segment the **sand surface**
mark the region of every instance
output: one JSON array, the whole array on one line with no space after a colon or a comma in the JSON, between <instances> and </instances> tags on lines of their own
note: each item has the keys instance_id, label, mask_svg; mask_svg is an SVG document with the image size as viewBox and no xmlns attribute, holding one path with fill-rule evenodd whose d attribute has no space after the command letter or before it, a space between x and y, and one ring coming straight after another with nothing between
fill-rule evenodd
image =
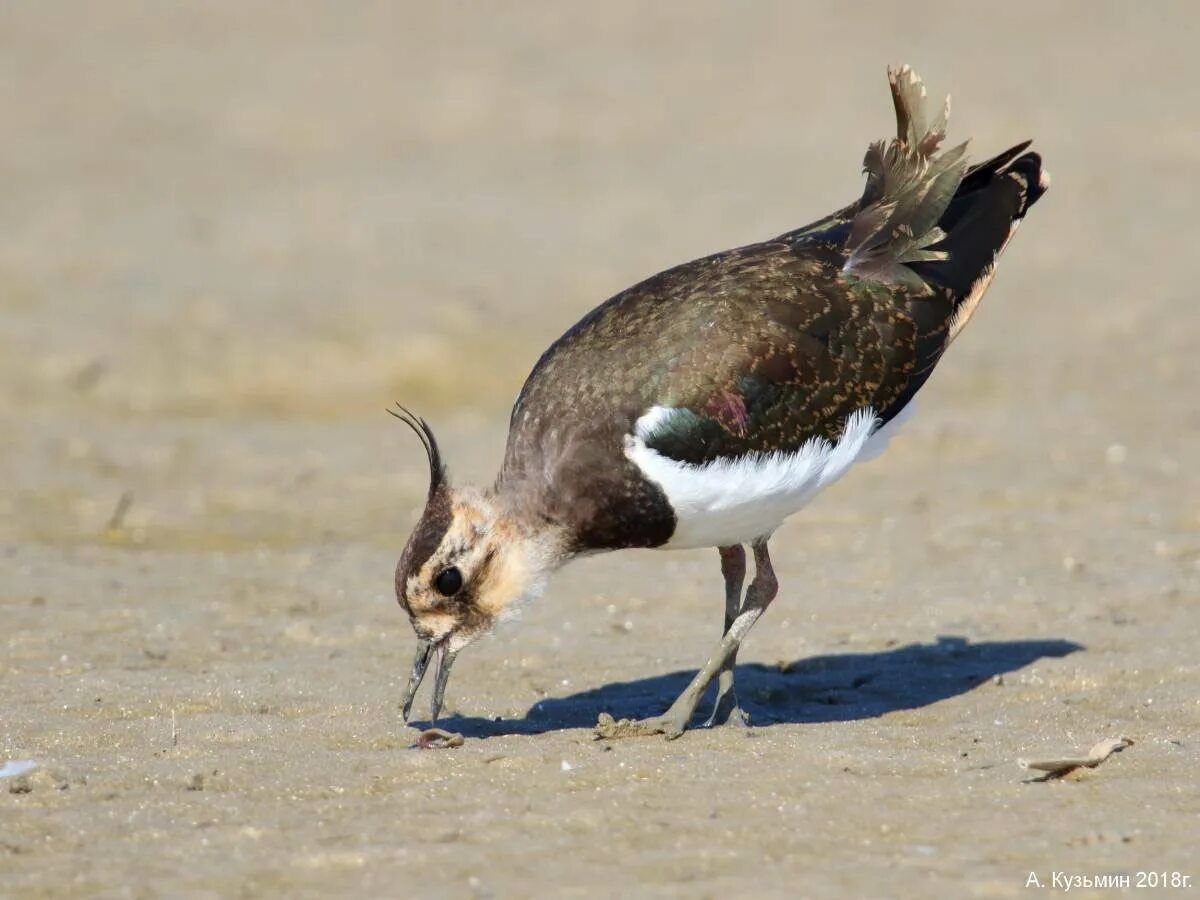
<instances>
[{"instance_id":1,"label":"sand surface","mask_svg":"<svg viewBox=\"0 0 1200 900\"><path fill-rule=\"evenodd\" d=\"M1200 609L1200 314L1195 259L1200 242L1199 11L1187 4L721 4L114 3L6 3L0 20L0 762L35 760L34 772L0 779L0 894L12 896L783 897L787 896L1023 896L1029 875L1179 872L1200 880ZM458 749L419 753L396 711L414 640L391 592L392 568L421 503L425 474L418 444L382 410L399 399L434 421L456 478L488 481L497 468L509 403L540 350L593 305L639 278L687 258L780 233L856 196L863 148L892 127L884 65L913 63L936 92L954 92L952 137L974 135L975 158L1033 136L1056 180L1011 247L987 301L922 394L920 411L882 460L856 470L774 538L782 595L746 643L738 678L753 728L692 731L679 740L592 741L597 714L643 715L664 709L718 637L722 594L715 552L621 553L568 567L521 622L462 654L449 689L450 726L467 736ZM1099 766L1054 783L1026 784L1016 759L1084 754L1097 740L1124 736L1137 743Z\"/></svg>"}]
</instances>

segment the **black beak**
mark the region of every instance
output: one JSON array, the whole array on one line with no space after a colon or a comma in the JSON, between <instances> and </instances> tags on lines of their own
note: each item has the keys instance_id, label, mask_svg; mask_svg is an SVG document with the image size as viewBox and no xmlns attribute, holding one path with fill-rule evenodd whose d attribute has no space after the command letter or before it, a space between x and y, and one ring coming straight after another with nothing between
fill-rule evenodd
<instances>
[{"instance_id":1,"label":"black beak","mask_svg":"<svg viewBox=\"0 0 1200 900\"><path fill-rule=\"evenodd\" d=\"M402 703L402 714L406 724L409 722L412 705L417 691L426 673L431 658L436 652L437 662L431 708L431 721L436 722L443 704L445 690L451 668L458 651L448 650L448 637L436 643L430 640L418 639L418 644L408 685Z\"/></svg>"}]
</instances>

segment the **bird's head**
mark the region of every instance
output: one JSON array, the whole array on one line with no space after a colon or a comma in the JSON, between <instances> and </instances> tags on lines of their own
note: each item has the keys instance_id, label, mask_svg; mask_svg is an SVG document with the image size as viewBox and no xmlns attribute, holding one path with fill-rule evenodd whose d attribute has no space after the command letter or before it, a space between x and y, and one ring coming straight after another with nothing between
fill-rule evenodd
<instances>
[{"instance_id":1,"label":"bird's head","mask_svg":"<svg viewBox=\"0 0 1200 900\"><path fill-rule=\"evenodd\" d=\"M396 599L407 614L419 641L412 671L402 705L404 720L409 720L413 699L431 661L437 660L431 719L437 721L451 667L461 649L488 632L539 593L558 560L553 536L525 528L497 497L473 489L451 487L434 435L426 422L401 407L394 415L414 430L424 445L429 462L430 482L425 508L398 561L395 574Z\"/></svg>"}]
</instances>

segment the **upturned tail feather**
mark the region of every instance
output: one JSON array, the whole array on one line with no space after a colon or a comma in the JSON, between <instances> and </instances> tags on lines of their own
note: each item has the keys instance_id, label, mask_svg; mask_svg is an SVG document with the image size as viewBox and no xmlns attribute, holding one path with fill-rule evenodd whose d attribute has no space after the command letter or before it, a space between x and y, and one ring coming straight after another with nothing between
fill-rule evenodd
<instances>
[{"instance_id":1,"label":"upturned tail feather","mask_svg":"<svg viewBox=\"0 0 1200 900\"><path fill-rule=\"evenodd\" d=\"M909 66L887 71L897 120L897 136L889 142L871 143L862 163L867 182L848 224L843 271L848 275L900 285L925 293L938 286L958 294L969 292L987 266L991 266L1027 209L1049 185L1037 153L1022 153L1029 145L1028 140L981 164L967 168L967 141L939 154L949 118L950 102L948 96L935 117L928 119L926 93L923 82Z\"/></svg>"}]
</instances>

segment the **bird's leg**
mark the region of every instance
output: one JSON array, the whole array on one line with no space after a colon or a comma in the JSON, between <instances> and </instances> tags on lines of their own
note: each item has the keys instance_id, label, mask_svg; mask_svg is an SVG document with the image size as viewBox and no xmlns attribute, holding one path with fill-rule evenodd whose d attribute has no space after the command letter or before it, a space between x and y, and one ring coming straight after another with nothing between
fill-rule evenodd
<instances>
[{"instance_id":1,"label":"bird's leg","mask_svg":"<svg viewBox=\"0 0 1200 900\"><path fill-rule=\"evenodd\" d=\"M626 720L614 721L608 714L602 714L595 730L598 738L611 738L655 734L662 734L671 740L681 735L690 722L700 698L710 683L735 655L742 640L777 594L777 582L768 553L767 542L763 539L753 544L756 571L740 609L718 646L703 667L662 716L636 721Z\"/></svg>"},{"instance_id":2,"label":"bird's leg","mask_svg":"<svg viewBox=\"0 0 1200 900\"><path fill-rule=\"evenodd\" d=\"M725 591L725 611L723 635L728 632L737 616L741 604L743 587L746 571L746 558L744 549L740 544L719 548ZM718 674L717 695L712 712L705 725L709 727L728 724L746 725L747 719L738 705L734 685L734 679L737 651L736 647Z\"/></svg>"}]
</instances>

